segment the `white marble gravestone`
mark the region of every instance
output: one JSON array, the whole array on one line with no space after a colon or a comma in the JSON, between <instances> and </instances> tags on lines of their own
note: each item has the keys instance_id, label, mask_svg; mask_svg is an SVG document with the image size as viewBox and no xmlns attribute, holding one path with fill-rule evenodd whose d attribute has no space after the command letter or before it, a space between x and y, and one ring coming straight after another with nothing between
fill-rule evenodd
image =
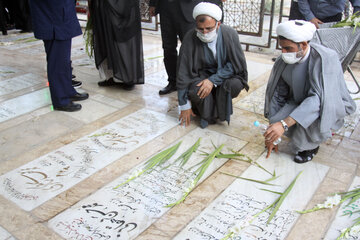
<instances>
[{"instance_id":1,"label":"white marble gravestone","mask_svg":"<svg viewBox=\"0 0 360 240\"><path fill-rule=\"evenodd\" d=\"M152 59L145 59L144 64L144 70L146 74L151 74L155 72L159 72L161 70L165 69L164 66L163 59L162 55L161 57L156 56ZM167 75L165 79L167 80Z\"/></svg>"},{"instance_id":2,"label":"white marble gravestone","mask_svg":"<svg viewBox=\"0 0 360 240\"><path fill-rule=\"evenodd\" d=\"M19 50L25 48L33 47L37 45L43 45L43 41L37 40L25 41L13 42L7 43L9 44L0 45L0 48L4 48L8 50Z\"/></svg>"},{"instance_id":3,"label":"white marble gravestone","mask_svg":"<svg viewBox=\"0 0 360 240\"><path fill-rule=\"evenodd\" d=\"M15 238L8 232L3 228L0 226L0 239L3 240L15 240Z\"/></svg>"},{"instance_id":4,"label":"white marble gravestone","mask_svg":"<svg viewBox=\"0 0 360 240\"><path fill-rule=\"evenodd\" d=\"M19 70L15 68L7 66L2 66L1 64L0 69L0 80L6 77L11 76L11 75L19 72Z\"/></svg>"},{"instance_id":5,"label":"white marble gravestone","mask_svg":"<svg viewBox=\"0 0 360 240\"><path fill-rule=\"evenodd\" d=\"M145 78L146 85L147 84L151 84L156 86L165 87L168 83L168 77L165 69L162 70L151 74L148 74Z\"/></svg>"},{"instance_id":6,"label":"white marble gravestone","mask_svg":"<svg viewBox=\"0 0 360 240\"><path fill-rule=\"evenodd\" d=\"M71 51L71 58L74 58L82 55L86 55L86 52L85 47L80 47L82 48L76 47L78 48L72 48Z\"/></svg>"},{"instance_id":7,"label":"white marble gravestone","mask_svg":"<svg viewBox=\"0 0 360 240\"><path fill-rule=\"evenodd\" d=\"M270 64L266 64L253 61L249 60L247 60L247 70L249 75L248 76L249 81L250 81L254 80L272 69L272 65Z\"/></svg>"},{"instance_id":8,"label":"white marble gravestone","mask_svg":"<svg viewBox=\"0 0 360 240\"><path fill-rule=\"evenodd\" d=\"M336 132L338 134L342 136L349 137L350 137L355 128L358 123L360 119L360 100L355 100L355 102L357 106L356 112L352 114L345 117L344 122L344 126ZM348 81L346 82L348 89L352 92L356 92L357 88L356 84L352 81ZM358 94L350 94L350 95L353 99L360 98L360 93L356 93Z\"/></svg>"},{"instance_id":9,"label":"white marble gravestone","mask_svg":"<svg viewBox=\"0 0 360 240\"><path fill-rule=\"evenodd\" d=\"M158 167L148 174L142 175L126 184L114 189L117 186L125 181L134 172L143 168L143 163L136 167L128 173L123 175L87 198L50 220L48 225L56 232L66 239L91 239L95 240L106 239L133 239L170 209L165 205L173 203L180 199L184 191L189 185L194 177L190 168L204 159L202 151L210 153L214 150L213 143L216 147L225 144L222 152L227 153L231 152L228 148L236 150L240 149L247 143L238 139L221 134L213 131L197 128L185 136L181 139L182 143L176 153L169 161L171 164L179 156L195 143L200 136L202 139L198 151L192 155L188 163L182 168L177 163L173 164L168 167ZM207 177L227 161L223 159L215 159L209 167L200 181Z\"/></svg>"},{"instance_id":10,"label":"white marble gravestone","mask_svg":"<svg viewBox=\"0 0 360 240\"><path fill-rule=\"evenodd\" d=\"M41 83L42 82L42 78L35 74L30 73L0 81L0 96L8 94L24 89L29 88Z\"/></svg>"},{"instance_id":11,"label":"white marble gravestone","mask_svg":"<svg viewBox=\"0 0 360 240\"><path fill-rule=\"evenodd\" d=\"M4 35L0 35L0 42L8 42L21 41L29 39L33 39L34 38L34 34L32 33L28 33L24 34L18 34Z\"/></svg>"},{"instance_id":12,"label":"white marble gravestone","mask_svg":"<svg viewBox=\"0 0 360 240\"><path fill-rule=\"evenodd\" d=\"M42 54L44 55L46 54L45 49L43 45L36 45L36 46L29 48L25 48L21 50L21 53L24 53L30 55L38 55Z\"/></svg>"},{"instance_id":13,"label":"white marble gravestone","mask_svg":"<svg viewBox=\"0 0 360 240\"><path fill-rule=\"evenodd\" d=\"M259 114L263 115L264 113L264 107L265 97L266 85L263 85L236 103L235 106L241 109Z\"/></svg>"},{"instance_id":14,"label":"white marble gravestone","mask_svg":"<svg viewBox=\"0 0 360 240\"><path fill-rule=\"evenodd\" d=\"M79 66L81 66L89 68L95 68L95 63L94 59L90 59L89 57L83 57L85 58L76 59L72 61L72 64L75 66L81 67Z\"/></svg>"},{"instance_id":15,"label":"white marble gravestone","mask_svg":"<svg viewBox=\"0 0 360 240\"><path fill-rule=\"evenodd\" d=\"M264 239L269 240L273 240L284 239L290 230L299 215L294 211L303 209L314 193L328 171L328 167L312 162L305 164L297 164L293 162L292 156L282 153L277 154L272 153L269 159L265 159L265 154L261 156L257 162L271 172L275 170L276 174L279 178L270 182L280 186L268 186L248 181L237 179L212 203L173 239L179 240L192 239L200 240L203 239L220 239L226 236L229 228L233 227L234 224L243 221L249 221L251 217L261 211L266 207L273 203L279 196L278 194L260 190L261 188L283 193L299 172L303 171L289 194L285 199L276 215L270 223L266 226L266 221L271 213L267 212L254 219L252 223L242 231L239 239L246 240ZM253 164L241 175L242 177L259 180L265 180L270 178L270 175Z\"/></svg>"},{"instance_id":16,"label":"white marble gravestone","mask_svg":"<svg viewBox=\"0 0 360 240\"><path fill-rule=\"evenodd\" d=\"M142 109L127 116L94 132L56 150L36 159L31 162L0 176L0 194L17 204L21 208L28 211L33 209L62 192L68 189L109 164L117 160L126 154L155 138L178 124L175 119L164 114Z\"/></svg>"},{"instance_id":17,"label":"white marble gravestone","mask_svg":"<svg viewBox=\"0 0 360 240\"><path fill-rule=\"evenodd\" d=\"M349 205L348 206L349 201L345 201L339 208L337 214L330 227L324 239L325 240L332 240L337 239L340 235L342 230L350 227L355 223L354 220L360 217L359 213L355 213L356 211L360 211L360 200L358 200L353 203ZM354 180L349 189L349 191L360 187L360 177L355 177ZM349 239L353 240L358 238L350 235ZM327 211L325 210L319 210L322 211ZM344 217L344 214L348 214L346 215Z\"/></svg>"},{"instance_id":18,"label":"white marble gravestone","mask_svg":"<svg viewBox=\"0 0 360 240\"><path fill-rule=\"evenodd\" d=\"M14 118L26 113L29 113L35 110L46 106L51 104L51 99L50 95L49 88L45 88L40 90L23 95L0 103L0 122L6 121L10 119Z\"/></svg>"}]
</instances>

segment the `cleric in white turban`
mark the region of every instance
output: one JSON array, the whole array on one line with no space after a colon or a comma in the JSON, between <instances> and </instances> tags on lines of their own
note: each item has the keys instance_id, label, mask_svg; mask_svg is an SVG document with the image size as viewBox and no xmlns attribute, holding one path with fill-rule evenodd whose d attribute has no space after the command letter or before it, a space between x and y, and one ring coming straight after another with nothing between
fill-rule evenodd
<instances>
[{"instance_id":1,"label":"cleric in white turban","mask_svg":"<svg viewBox=\"0 0 360 240\"><path fill-rule=\"evenodd\" d=\"M228 26L221 24L222 12L220 8L215 4L202 2L195 6L193 12L193 16L196 21L196 28L188 32L185 36L182 43L178 60L177 85L181 124L189 125L191 117L196 115L200 117L200 125L203 129L210 124L214 124L217 120L230 122L230 116L232 113L232 98L237 97L241 90L249 88L247 82L248 77L245 57L240 44L238 35L236 31Z\"/></svg>"},{"instance_id":2,"label":"cleric in white turban","mask_svg":"<svg viewBox=\"0 0 360 240\"><path fill-rule=\"evenodd\" d=\"M321 143L332 137L332 131L336 131L343 126L345 116L355 111L356 105L350 96L344 81L343 72L337 53L329 48L310 42L316 30L313 23L297 20L280 23L276 29L282 49L282 53L275 63L266 90L264 114L269 120L270 124L265 134L265 144L268 149L268 157L273 149L278 150L272 143L284 134L291 139L291 147L295 155L294 162L301 163L310 162L317 152Z\"/></svg>"},{"instance_id":3,"label":"cleric in white turban","mask_svg":"<svg viewBox=\"0 0 360 240\"><path fill-rule=\"evenodd\" d=\"M316 30L316 29L315 25L309 22L301 20L292 20L294 21L290 21L284 22L279 24L276 30L277 35L285 38L297 43L307 41L305 42L310 41L313 37Z\"/></svg>"},{"instance_id":4,"label":"cleric in white turban","mask_svg":"<svg viewBox=\"0 0 360 240\"><path fill-rule=\"evenodd\" d=\"M220 21L222 18L222 12L221 8L217 5L212 3L205 2L201 2L195 6L193 10L193 17L196 21L197 16L202 15L206 15L211 17L218 21Z\"/></svg>"}]
</instances>

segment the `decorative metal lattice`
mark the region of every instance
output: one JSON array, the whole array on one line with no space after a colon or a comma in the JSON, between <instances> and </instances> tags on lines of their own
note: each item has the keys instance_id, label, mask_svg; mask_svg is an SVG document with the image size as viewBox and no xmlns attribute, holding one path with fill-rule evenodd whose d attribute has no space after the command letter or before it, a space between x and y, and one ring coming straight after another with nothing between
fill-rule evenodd
<instances>
[{"instance_id":1,"label":"decorative metal lattice","mask_svg":"<svg viewBox=\"0 0 360 240\"><path fill-rule=\"evenodd\" d=\"M149 4L150 0L140 0L140 9L142 23L143 22L151 23L152 22L152 18L149 13Z\"/></svg>"},{"instance_id":2,"label":"decorative metal lattice","mask_svg":"<svg viewBox=\"0 0 360 240\"><path fill-rule=\"evenodd\" d=\"M238 0L228 0L223 3L224 19L224 24L228 25L232 27L239 33L248 35L261 36L262 34L264 15L265 0L250 0L246 1Z\"/></svg>"}]
</instances>

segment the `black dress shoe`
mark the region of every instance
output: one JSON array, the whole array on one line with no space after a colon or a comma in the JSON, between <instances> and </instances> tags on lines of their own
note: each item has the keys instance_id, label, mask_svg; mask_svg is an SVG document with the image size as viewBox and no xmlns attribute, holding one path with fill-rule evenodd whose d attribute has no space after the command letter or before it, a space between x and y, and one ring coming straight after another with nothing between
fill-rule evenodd
<instances>
[{"instance_id":1,"label":"black dress shoe","mask_svg":"<svg viewBox=\"0 0 360 240\"><path fill-rule=\"evenodd\" d=\"M113 86L118 85L120 84L116 82L112 79L114 78L110 78L110 79L98 82L98 85L101 86Z\"/></svg>"},{"instance_id":2,"label":"black dress shoe","mask_svg":"<svg viewBox=\"0 0 360 240\"><path fill-rule=\"evenodd\" d=\"M167 86L159 91L159 94L162 95L168 94L177 90L176 87L176 85L172 83L169 83Z\"/></svg>"},{"instance_id":3,"label":"black dress shoe","mask_svg":"<svg viewBox=\"0 0 360 240\"><path fill-rule=\"evenodd\" d=\"M70 101L68 105L64 106L57 106L59 107L54 106L54 110L63 111L69 112L73 112L81 110L82 106L80 104L74 103Z\"/></svg>"},{"instance_id":4,"label":"black dress shoe","mask_svg":"<svg viewBox=\"0 0 360 240\"><path fill-rule=\"evenodd\" d=\"M133 89L134 89L135 85L136 84L130 84L120 83L121 87L125 90L129 91Z\"/></svg>"},{"instance_id":5,"label":"black dress shoe","mask_svg":"<svg viewBox=\"0 0 360 240\"><path fill-rule=\"evenodd\" d=\"M71 101L81 101L87 99L88 99L89 95L88 93L76 93L75 95L69 98Z\"/></svg>"},{"instance_id":6,"label":"black dress shoe","mask_svg":"<svg viewBox=\"0 0 360 240\"><path fill-rule=\"evenodd\" d=\"M316 148L311 150L307 150L297 153L295 157L294 156L294 161L297 163L305 163L311 161L313 158L317 153L319 149L319 147Z\"/></svg>"},{"instance_id":7,"label":"black dress shoe","mask_svg":"<svg viewBox=\"0 0 360 240\"><path fill-rule=\"evenodd\" d=\"M82 86L82 82L80 81L72 80L72 85L74 88L78 88Z\"/></svg>"}]
</instances>

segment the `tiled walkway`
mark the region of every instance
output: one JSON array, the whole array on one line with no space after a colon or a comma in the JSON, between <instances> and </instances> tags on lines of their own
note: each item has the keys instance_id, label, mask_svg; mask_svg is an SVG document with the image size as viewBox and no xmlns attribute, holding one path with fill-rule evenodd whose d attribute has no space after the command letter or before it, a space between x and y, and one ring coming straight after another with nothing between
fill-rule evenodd
<instances>
[{"instance_id":1,"label":"tiled walkway","mask_svg":"<svg viewBox=\"0 0 360 240\"><path fill-rule=\"evenodd\" d=\"M72 58L75 76L84 83L80 91L87 91L91 97L81 103L83 107L80 112L70 113L52 111L46 77L46 63L42 42L33 39L32 34L11 34L0 38L0 239L38 240L59 239L93 240L118 239L160 240L165 239L194 240L223 238L234 224L247 220L275 201L279 195L273 192L284 192L297 175L302 172L291 191L270 223L265 224L271 212L264 213L252 221L250 225L242 230L241 239L293 239L305 240L336 239L342 229L351 225L353 217L340 216L346 211L354 212L360 208L360 201L356 202L351 209L343 207L301 215L296 210L308 209L325 200L328 195L360 185L359 181L360 141L360 110L346 118L345 126L320 147L320 151L313 161L302 165L294 163L288 147L288 139L284 138L279 146L280 152L273 154L266 160L262 134L252 125L255 120L265 122L263 115L264 91L272 66L272 56L246 52L250 85L250 91L241 93L234 101L234 112L229 125L221 122L200 130L198 117L186 128L178 125L177 93L159 97L158 91L167 84L166 75L162 61L161 37L145 31L143 35L145 66L145 83L131 91L125 91L117 87L103 88L98 87L99 76L93 61L85 53L83 39L79 37L73 40ZM182 203L171 207L167 206L178 201L191 186L198 163L223 143L222 153L238 152L244 155L240 159L252 159L254 162L215 158L204 173L198 184ZM122 185L128 178L146 167L147 161L160 152L181 142L179 148L167 163ZM182 167L176 159L196 142L201 137L200 147ZM227 174L264 181L276 176L268 185L237 179ZM360 79L360 63L353 63L354 74ZM344 74L349 88L355 87L349 75ZM360 100L355 101L360 108Z\"/></svg>"}]
</instances>

